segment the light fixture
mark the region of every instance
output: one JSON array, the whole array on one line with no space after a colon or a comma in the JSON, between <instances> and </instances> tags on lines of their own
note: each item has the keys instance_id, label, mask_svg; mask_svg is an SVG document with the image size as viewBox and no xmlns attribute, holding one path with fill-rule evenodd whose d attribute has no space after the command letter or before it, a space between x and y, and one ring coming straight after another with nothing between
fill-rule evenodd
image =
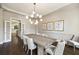
<instances>
[{"instance_id":1,"label":"light fixture","mask_svg":"<svg viewBox=\"0 0 79 59\"><path fill-rule=\"evenodd\" d=\"M40 19L40 21L43 21L43 19Z\"/></svg>"},{"instance_id":2,"label":"light fixture","mask_svg":"<svg viewBox=\"0 0 79 59\"><path fill-rule=\"evenodd\" d=\"M34 9L31 15L30 16L26 16L26 19L29 19L30 23L33 24L38 24L38 22L43 21L42 16L41 14L40 16L40 14L36 12L35 7L36 9L36 3L33 3L33 7Z\"/></svg>"}]
</instances>

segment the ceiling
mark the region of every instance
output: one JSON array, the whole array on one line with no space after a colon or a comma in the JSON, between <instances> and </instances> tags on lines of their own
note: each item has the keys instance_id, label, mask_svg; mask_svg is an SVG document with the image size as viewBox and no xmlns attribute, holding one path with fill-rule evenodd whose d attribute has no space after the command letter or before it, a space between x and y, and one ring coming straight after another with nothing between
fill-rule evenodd
<instances>
[{"instance_id":1,"label":"ceiling","mask_svg":"<svg viewBox=\"0 0 79 59\"><path fill-rule=\"evenodd\" d=\"M33 9L33 3L2 3L2 7L8 10L16 12L22 14L26 15L30 15L32 13ZM37 12L42 15L45 15L54 11L67 5L69 5L69 3L37 3L36 6L36 12Z\"/></svg>"}]
</instances>

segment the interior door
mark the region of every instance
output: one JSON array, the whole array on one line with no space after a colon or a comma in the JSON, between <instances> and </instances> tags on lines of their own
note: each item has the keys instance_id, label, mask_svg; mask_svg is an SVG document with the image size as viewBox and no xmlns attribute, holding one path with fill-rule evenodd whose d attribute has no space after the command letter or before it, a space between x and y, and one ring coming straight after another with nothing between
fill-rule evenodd
<instances>
[{"instance_id":1,"label":"interior door","mask_svg":"<svg viewBox=\"0 0 79 59\"><path fill-rule=\"evenodd\" d=\"M5 41L3 42L7 42L11 41L11 27L10 29L11 25L11 22L9 21L5 21Z\"/></svg>"}]
</instances>

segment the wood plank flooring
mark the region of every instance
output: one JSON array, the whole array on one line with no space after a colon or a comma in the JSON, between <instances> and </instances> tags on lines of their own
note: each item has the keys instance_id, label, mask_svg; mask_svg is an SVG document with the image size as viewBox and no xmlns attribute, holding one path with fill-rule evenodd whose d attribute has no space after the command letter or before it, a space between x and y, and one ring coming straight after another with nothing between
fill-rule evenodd
<instances>
[{"instance_id":1,"label":"wood plank flooring","mask_svg":"<svg viewBox=\"0 0 79 59\"><path fill-rule=\"evenodd\" d=\"M5 43L1 45L0 46L0 55L27 55L24 50L23 47L23 41L18 37L14 34L12 36L12 41L10 42ZM74 54L73 47L66 45L64 52L64 55L79 55L79 49L76 48L76 50ZM33 51L33 55L37 55L37 49ZM28 55L30 54L29 52Z\"/></svg>"},{"instance_id":2,"label":"wood plank flooring","mask_svg":"<svg viewBox=\"0 0 79 59\"><path fill-rule=\"evenodd\" d=\"M15 36L15 34L13 34L12 37L12 41L7 43L4 43L0 48L0 54L2 54L7 55L5 54L10 55L20 55L21 53L21 55L25 54L24 50L22 46L22 40Z\"/></svg>"}]
</instances>

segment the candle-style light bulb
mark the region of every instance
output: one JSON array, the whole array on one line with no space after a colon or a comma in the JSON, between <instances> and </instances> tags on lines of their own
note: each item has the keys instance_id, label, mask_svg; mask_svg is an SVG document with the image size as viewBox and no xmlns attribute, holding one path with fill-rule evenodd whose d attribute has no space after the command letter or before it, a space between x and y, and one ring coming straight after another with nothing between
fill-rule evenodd
<instances>
[{"instance_id":1,"label":"candle-style light bulb","mask_svg":"<svg viewBox=\"0 0 79 59\"><path fill-rule=\"evenodd\" d=\"M40 19L40 21L43 21L43 19Z\"/></svg>"},{"instance_id":2,"label":"candle-style light bulb","mask_svg":"<svg viewBox=\"0 0 79 59\"><path fill-rule=\"evenodd\" d=\"M27 19L30 17L26 16L26 20Z\"/></svg>"}]
</instances>

